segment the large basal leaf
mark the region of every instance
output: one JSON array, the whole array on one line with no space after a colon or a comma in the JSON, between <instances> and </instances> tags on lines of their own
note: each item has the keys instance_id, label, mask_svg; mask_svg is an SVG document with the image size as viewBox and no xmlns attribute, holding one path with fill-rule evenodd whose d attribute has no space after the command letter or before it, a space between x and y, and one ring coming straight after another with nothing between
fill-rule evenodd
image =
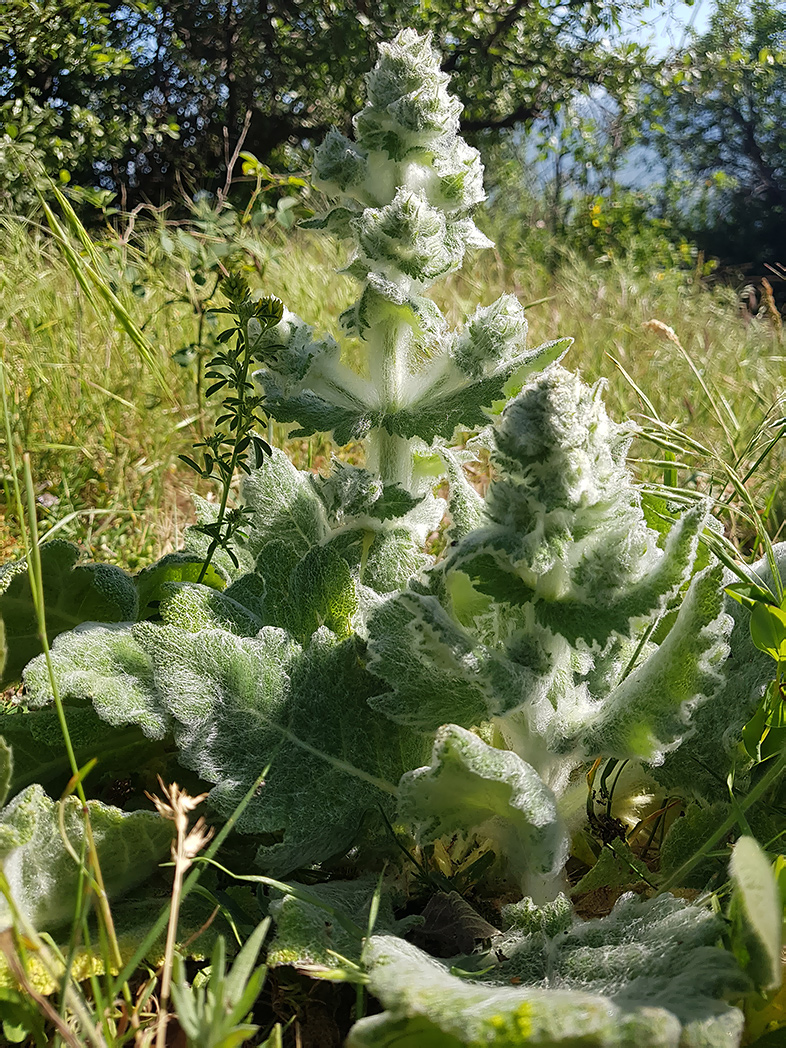
<instances>
[{"instance_id":1,"label":"large basal leaf","mask_svg":"<svg viewBox=\"0 0 786 1048\"><path fill-rule=\"evenodd\" d=\"M170 903L171 877L165 873L163 878L144 882L124 895L111 900L112 913L121 961L124 965L134 956L140 944L150 930L152 921ZM182 903L178 917L178 950L187 956L202 960L209 956L217 934L221 934L229 941L233 941L233 932L221 913L215 915L212 900L193 891ZM93 915L88 922L91 943L87 945L79 944L70 955L70 928L67 923L53 934L62 954L69 956L71 977L78 983L105 973L104 959L101 953L96 919ZM31 986L41 994L51 995L60 989L60 978L55 978L35 953L28 953L28 975ZM167 930L165 926L147 952L144 961L154 971L163 963ZM19 986L4 957L0 956L0 989Z\"/></svg>"},{"instance_id":2,"label":"large basal leaf","mask_svg":"<svg viewBox=\"0 0 786 1048\"><path fill-rule=\"evenodd\" d=\"M86 621L108 622L131 621L136 617L138 603L136 589L131 579L120 568L102 564L77 564L80 554L78 548L69 542L53 540L40 548L47 633L49 644L60 634ZM7 655L0 688L19 680L24 666L42 650L38 635L38 628L26 562L4 565L0 575L0 620L4 624Z\"/></svg>"},{"instance_id":3,"label":"large basal leaf","mask_svg":"<svg viewBox=\"0 0 786 1048\"><path fill-rule=\"evenodd\" d=\"M543 932L512 929L487 956L492 969L479 979L451 974L451 961L441 963L409 943L391 936L373 936L366 950L371 992L383 1003L383 1013L360 1020L350 1032L346 1048L506 1048L530 1044L545 1048L737 1048L743 1025L742 1013L724 1003L725 995L744 992L748 985L730 954L714 945L722 929L718 919L667 895L644 903L630 894L622 897L609 917L576 925L550 939Z\"/></svg>"},{"instance_id":4,"label":"large basal leaf","mask_svg":"<svg viewBox=\"0 0 786 1048\"><path fill-rule=\"evenodd\" d=\"M267 785L245 810L239 828L282 839L261 854L266 866L280 873L323 859L350 847L366 814L382 803L390 810L402 772L424 763L429 741L406 728L396 727L369 707L368 700L381 685L363 668L356 641L341 642L323 626L305 649L281 628L265 627L254 637L241 637L217 628L190 634L176 627L142 623L132 627L91 627L62 636L53 649L53 661L62 696L67 702L90 700L99 716L115 727L137 724L153 740L173 736L181 763L215 785L210 798L215 811L227 818L263 769L273 762ZM30 666L25 678L33 705L51 703L51 693L43 659Z\"/></svg>"},{"instance_id":5,"label":"large basal leaf","mask_svg":"<svg viewBox=\"0 0 786 1048\"><path fill-rule=\"evenodd\" d=\"M181 762L215 785L210 801L220 816L229 816L263 769L271 763L266 785L246 808L238 826L245 832L274 835L282 840L262 850L260 858L267 868L281 874L348 849L359 832L364 816L381 803L390 810L396 784L404 771L423 762L427 743L419 735L392 725L369 708L367 700L379 683L364 670L355 640L340 641L323 627L304 649L281 629L265 627L256 638L240 638L218 630L191 634L169 628L139 626L134 632L153 665L155 686L170 715Z\"/></svg>"},{"instance_id":6,"label":"large basal leaf","mask_svg":"<svg viewBox=\"0 0 786 1048\"><path fill-rule=\"evenodd\" d=\"M38 930L49 930L73 919L79 874L78 865L63 843L59 822L58 804L47 796L40 785L31 785L0 811L0 860L17 908ZM148 811L126 813L96 801L88 801L88 812L106 889L111 898L118 897L149 877L168 853L174 830L173 824ZM66 836L75 852L80 855L84 833L84 820L79 799L71 797L64 801L63 822ZM0 901L0 927L8 927L12 920L7 901Z\"/></svg>"},{"instance_id":7,"label":"large basal leaf","mask_svg":"<svg viewBox=\"0 0 786 1048\"><path fill-rule=\"evenodd\" d=\"M171 719L156 685L151 658L136 637L135 631L156 628L141 624L134 628L124 625L105 627L91 624L58 637L52 651L52 662L61 697L65 701L83 702L89 699L100 718L113 726L138 725L149 738L163 740L171 731ZM25 674L26 699L32 707L49 705L53 700L47 664L42 656L27 667Z\"/></svg>"},{"instance_id":8,"label":"large basal leaf","mask_svg":"<svg viewBox=\"0 0 786 1048\"><path fill-rule=\"evenodd\" d=\"M586 753L625 758L634 757L655 763L662 762L664 752L672 748L691 730L690 714L699 703L711 701L723 679L719 671L729 649L726 642L732 622L723 610L722 570L719 566L704 571L693 580L672 628L661 645L611 693L598 716L579 737Z\"/></svg>"},{"instance_id":9,"label":"large basal leaf","mask_svg":"<svg viewBox=\"0 0 786 1048\"><path fill-rule=\"evenodd\" d=\"M415 831L416 839L427 844L442 836L468 832L492 840L494 848L524 892L540 902L555 897L561 886L560 875L568 855L569 840L557 812L555 797L536 771L511 751L494 748L469 731L451 724L440 729L433 750L430 766L407 772L399 783L399 814Z\"/></svg>"},{"instance_id":10,"label":"large basal leaf","mask_svg":"<svg viewBox=\"0 0 786 1048\"><path fill-rule=\"evenodd\" d=\"M96 630L64 636L53 651L54 665L65 698L90 698L101 716L114 725L137 723L154 739L173 733L181 763L216 785L210 798L216 812L228 817L268 763L272 763L266 785L246 809L239 824L242 831L278 835L282 840L261 855L267 868L282 873L350 848L366 813L381 802L390 809L401 772L422 764L429 742L373 712L366 701L380 685L364 668L353 640L340 642L324 627L305 650L283 630L266 626L257 637L239 637L219 629L190 633L174 628L143 623L124 631ZM28 670L28 683L37 701L46 701L49 693L40 663Z\"/></svg>"}]
</instances>

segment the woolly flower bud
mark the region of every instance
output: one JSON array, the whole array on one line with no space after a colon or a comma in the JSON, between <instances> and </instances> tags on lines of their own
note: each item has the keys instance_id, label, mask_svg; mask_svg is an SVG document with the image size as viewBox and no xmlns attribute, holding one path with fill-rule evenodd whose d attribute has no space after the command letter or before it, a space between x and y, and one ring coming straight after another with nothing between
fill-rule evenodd
<instances>
[{"instance_id":1,"label":"woolly flower bud","mask_svg":"<svg viewBox=\"0 0 786 1048\"><path fill-rule=\"evenodd\" d=\"M439 56L431 46L430 36L422 37L411 30L404 30L389 44L380 45L380 60L368 78L368 104L355 119L356 134L363 147L370 150L385 150L393 159L401 159L409 150L431 146L441 137L455 135L458 130L458 118L462 108L461 102L447 92L449 77L440 71Z\"/></svg>"},{"instance_id":2,"label":"woolly flower bud","mask_svg":"<svg viewBox=\"0 0 786 1048\"><path fill-rule=\"evenodd\" d=\"M413 29L405 29L397 34L393 41L381 44L379 50L380 57L377 64L369 75L367 83L369 104L383 108L406 96L432 86L436 88L447 85L449 77L440 71L440 57L431 45L431 35L421 36Z\"/></svg>"},{"instance_id":3,"label":"woolly flower bud","mask_svg":"<svg viewBox=\"0 0 786 1048\"><path fill-rule=\"evenodd\" d=\"M444 213L430 206L421 196L401 188L390 204L380 209L366 209L356 224L359 245L365 259L373 265L392 266L413 280L424 283L429 282L459 266L464 255L464 244L457 238L450 236Z\"/></svg>"},{"instance_id":4,"label":"woolly flower bud","mask_svg":"<svg viewBox=\"0 0 786 1048\"><path fill-rule=\"evenodd\" d=\"M367 175L368 163L366 156L358 149L356 145L337 130L333 129L327 135L315 155L313 167L313 180L315 185L326 192L345 192L350 188L358 185L363 182Z\"/></svg>"},{"instance_id":5,"label":"woolly flower bud","mask_svg":"<svg viewBox=\"0 0 786 1048\"><path fill-rule=\"evenodd\" d=\"M601 398L603 383L588 387L577 376L553 366L509 404L494 436L498 448L494 457L507 479L491 487L486 503L493 519L502 525L521 527L526 523L527 531L534 534L534 522L546 515L550 528L569 529L585 535L588 528L607 528L636 545L646 545L641 536L647 531L624 461L633 432L630 426L617 425L609 419Z\"/></svg>"},{"instance_id":6,"label":"woolly flower bud","mask_svg":"<svg viewBox=\"0 0 786 1048\"><path fill-rule=\"evenodd\" d=\"M457 366L464 372L474 378L480 377L489 366L493 366L502 360L520 354L526 345L528 324L522 307L513 295L506 294L488 307L479 307L469 320L465 329L457 338L451 354Z\"/></svg>"}]
</instances>

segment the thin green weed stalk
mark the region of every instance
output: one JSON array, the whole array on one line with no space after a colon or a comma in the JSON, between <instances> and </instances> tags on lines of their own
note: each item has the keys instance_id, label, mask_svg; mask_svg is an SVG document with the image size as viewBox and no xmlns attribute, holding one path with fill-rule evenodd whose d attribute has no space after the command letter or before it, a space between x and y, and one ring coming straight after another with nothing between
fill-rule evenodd
<instances>
[{"instance_id":1,"label":"thin green weed stalk","mask_svg":"<svg viewBox=\"0 0 786 1048\"><path fill-rule=\"evenodd\" d=\"M235 324L219 335L217 340L222 347L210 362L205 376L211 383L204 393L207 400L223 390L222 412L216 419L214 432L194 445L194 451L201 449L202 465L189 456L181 455L180 459L204 480L217 478L222 486L217 515L214 521L199 524L194 527L211 540L197 581L203 581L216 550L222 549L237 568L238 561L231 547L232 541L242 530L248 516L243 507L227 510L232 483L238 470L248 475L263 464L265 457L272 454L270 444L255 431L255 427L267 427L267 421L258 414L263 399L255 391L250 372L254 362L263 363L270 357L270 349L260 350L259 345L264 332L279 323L283 315L283 304L273 296L252 300L247 282L241 276L233 275L224 280L223 290L230 303L229 307L214 307L214 312L231 316Z\"/></svg>"}]
</instances>

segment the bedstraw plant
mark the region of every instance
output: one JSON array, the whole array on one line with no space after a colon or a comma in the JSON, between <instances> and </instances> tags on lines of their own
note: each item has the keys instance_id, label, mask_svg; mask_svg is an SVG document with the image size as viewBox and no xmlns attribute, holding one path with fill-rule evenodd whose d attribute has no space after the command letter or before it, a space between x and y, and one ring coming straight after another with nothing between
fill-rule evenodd
<instances>
[{"instance_id":1,"label":"bedstraw plant","mask_svg":"<svg viewBox=\"0 0 786 1048\"><path fill-rule=\"evenodd\" d=\"M406 30L382 48L352 140L333 130L315 155L314 181L335 203L309 224L347 241L359 298L342 316L343 329L362 349L363 368L354 370L337 342L234 280L228 287L235 345L214 367L215 383L230 383L225 436L204 444L202 474L221 476L221 505L201 501L184 549L132 577L74 564L72 553L49 546L54 592L79 584L100 592L104 611L55 638L52 669L76 743L131 776L130 794L152 766L199 780L214 823L236 819L234 876L253 886L275 924L266 964L357 987L349 1048L557 1045L737 1048L743 1036L742 1000L756 990L765 1005L780 981L780 905L766 855L750 834L769 840L782 802L783 749L763 763L739 742L772 677L768 656L752 644L746 609L725 599L726 574L701 541L715 527L701 502L670 524L634 484L625 462L634 427L612 422L603 405L603 382L590 386L560 366L569 338L528 349L525 311L510 294L479 309L455 332L425 292L435 280L459 267L468 249L488 246L472 218L484 195L479 155L459 137L459 107L429 40ZM0 726L16 758L0 823L15 857L5 868L11 891L36 925L57 937L61 886L41 877L38 824L50 804L39 785L51 737L52 681L39 657L24 669L26 715L5 715ZM300 472L251 430L256 409L301 434L330 433L335 443L363 442L365 465L335 461L328 476ZM725 845L740 826L747 835L733 850L731 917L662 890L677 870L682 889L725 878ZM482 449L489 449L492 480L484 499L469 485L462 465ZM605 915L584 922L570 901L600 887L618 900ZM661 871L634 847L649 824L664 834ZM5 572L0 612L22 601L23 563ZM178 988L187 1035L200 1024L204 1000ZM136 899L157 858L134 847ZM436 558L426 542L447 517L445 553ZM608 807L602 820L587 797L587 772ZM242 469L239 505L227 512L231 474ZM771 563L754 567L761 579L786 559L777 546ZM139 814L113 815L119 840ZM687 817L665 832L677 796ZM251 358L261 360L255 394L247 386ZM719 824L728 833L690 858ZM382 1007L364 1016L366 992ZM455 446L456 431L476 436Z\"/></svg>"}]
</instances>

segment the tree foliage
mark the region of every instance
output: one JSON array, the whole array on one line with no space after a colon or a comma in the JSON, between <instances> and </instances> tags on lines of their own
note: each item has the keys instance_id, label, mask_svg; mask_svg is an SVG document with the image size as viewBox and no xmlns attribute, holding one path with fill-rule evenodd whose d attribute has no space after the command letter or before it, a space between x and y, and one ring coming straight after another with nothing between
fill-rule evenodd
<instances>
[{"instance_id":1,"label":"tree foliage","mask_svg":"<svg viewBox=\"0 0 786 1048\"><path fill-rule=\"evenodd\" d=\"M669 183L684 178L686 193L680 193L680 203L674 208L681 225L711 254L733 261L780 261L786 236L786 5L755 0L718 0L706 33L694 35L672 66L668 75L650 102L650 137L666 162Z\"/></svg>"},{"instance_id":2,"label":"tree foliage","mask_svg":"<svg viewBox=\"0 0 786 1048\"><path fill-rule=\"evenodd\" d=\"M634 16L648 0L627 0L623 6L589 1L470 0L460 6L446 0L382 0L375 4L345 0L270 0L264 6L250 0L169 0L159 3L97 3L12 0L6 4L10 29L8 57L0 62L0 106L35 105L50 119L55 113L62 129L43 133L49 160L73 169L76 178L139 194L171 196L178 176L205 187L221 172L250 112L245 148L261 158L300 164L302 152L334 126L347 133L362 102L366 76L379 43L404 25L431 34L444 56L443 65L465 107L461 130L471 136L494 134L554 112L577 92L603 87L617 97L635 92L643 74L644 47L629 43L612 44L620 16ZM54 135L68 141L70 127L85 119L84 109L94 116L97 126L74 157L50 148ZM31 26L48 24L46 44ZM172 123L179 126L179 142L166 136Z\"/></svg>"},{"instance_id":3,"label":"tree foliage","mask_svg":"<svg viewBox=\"0 0 786 1048\"><path fill-rule=\"evenodd\" d=\"M10 0L0 6L0 195L21 204L30 197L35 172L41 168L67 182L74 172L82 179L109 173L119 174L121 161L143 141L152 142L175 131L165 123L154 124L148 108L131 100L128 90L134 67L126 45L130 43L113 23L104 4L79 0Z\"/></svg>"}]
</instances>

